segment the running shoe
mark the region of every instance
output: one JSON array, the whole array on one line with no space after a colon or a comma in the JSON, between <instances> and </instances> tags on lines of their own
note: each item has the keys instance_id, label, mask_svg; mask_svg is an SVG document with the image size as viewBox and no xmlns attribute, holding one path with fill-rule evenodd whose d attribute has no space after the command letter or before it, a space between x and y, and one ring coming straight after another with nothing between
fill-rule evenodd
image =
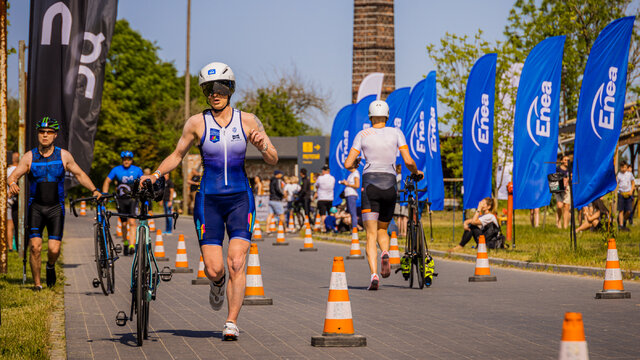
<instances>
[{"instance_id":1,"label":"running shoe","mask_svg":"<svg viewBox=\"0 0 640 360\"><path fill-rule=\"evenodd\" d=\"M56 279L55 264L50 266L47 262L46 269L46 281L47 287L53 287L56 283Z\"/></svg>"},{"instance_id":2,"label":"running shoe","mask_svg":"<svg viewBox=\"0 0 640 360\"><path fill-rule=\"evenodd\" d=\"M367 290L377 290L378 288L379 283L379 279L378 275L374 273L374 274L371 275L371 281L369 286Z\"/></svg>"},{"instance_id":3,"label":"running shoe","mask_svg":"<svg viewBox=\"0 0 640 360\"><path fill-rule=\"evenodd\" d=\"M228 321L227 321L224 326L222 333L223 337L223 340L228 341L236 341L238 337L239 333L239 330L235 323Z\"/></svg>"},{"instance_id":4,"label":"running shoe","mask_svg":"<svg viewBox=\"0 0 640 360\"><path fill-rule=\"evenodd\" d=\"M387 251L383 251L382 253L381 260L381 270L380 276L381 274L382 278L386 278L390 276L390 266L389 255Z\"/></svg>"},{"instance_id":5,"label":"running shoe","mask_svg":"<svg viewBox=\"0 0 640 360\"><path fill-rule=\"evenodd\" d=\"M210 284L209 303L214 311L219 311L224 303L225 287L224 288L226 275L221 278L219 285L211 281Z\"/></svg>"},{"instance_id":6,"label":"running shoe","mask_svg":"<svg viewBox=\"0 0 640 360\"><path fill-rule=\"evenodd\" d=\"M40 291L44 288L40 285L35 285L33 289L35 291Z\"/></svg>"}]
</instances>

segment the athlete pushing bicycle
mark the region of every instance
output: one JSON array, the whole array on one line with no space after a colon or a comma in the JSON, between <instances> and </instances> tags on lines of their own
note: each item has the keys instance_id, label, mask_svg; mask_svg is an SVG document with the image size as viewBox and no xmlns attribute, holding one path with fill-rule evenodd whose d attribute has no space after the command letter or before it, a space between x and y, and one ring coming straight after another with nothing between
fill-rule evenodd
<instances>
[{"instance_id":1,"label":"athlete pushing bicycle","mask_svg":"<svg viewBox=\"0 0 640 360\"><path fill-rule=\"evenodd\" d=\"M377 290L380 281L377 272L377 244L382 251L380 275L386 279L390 274L388 225L393 217L397 194L395 163L398 149L407 167L414 174L420 178L424 175L417 167L409 152L405 137L399 129L385 126L389 115L389 107L385 101L377 100L371 103L369 107L369 117L372 123L372 127L361 131L357 134L344 165L348 169L359 166L357 159L361 152L366 162L362 179L362 215L367 237L366 251L371 274L370 284L368 290Z\"/></svg>"},{"instance_id":2,"label":"athlete pushing bicycle","mask_svg":"<svg viewBox=\"0 0 640 360\"><path fill-rule=\"evenodd\" d=\"M235 77L230 67L220 62L213 62L202 68L199 74L199 84L211 108L188 119L174 152L165 159L151 176L142 176L141 183L148 178L153 182L177 167L194 143L198 145L203 161L203 176L195 199L194 221L205 266L205 274L211 282L209 300L211 307L216 311L220 310L224 301L226 274L224 266L222 246L226 227L229 240L227 260L229 276L229 283L226 287L228 302L228 316L223 329L223 339L236 340L239 333L236 323L244 298L246 279L245 262L251 239L255 216L254 200L244 168L247 142L251 142L261 153L266 163L274 166L278 161L278 154L265 132L263 125L256 116L230 107L230 99L235 90Z\"/></svg>"},{"instance_id":3,"label":"athlete pushing bicycle","mask_svg":"<svg viewBox=\"0 0 640 360\"><path fill-rule=\"evenodd\" d=\"M44 117L36 122L38 146L30 151L24 154L17 167L8 179L10 195L17 195L20 191L17 181L24 175L28 174L30 186L28 205L28 217L29 239L31 250L30 263L36 291L42 289L40 278L41 266L40 255L44 228L47 227L48 239L48 258L46 268L46 282L48 287L54 286L56 282L55 262L59 256L63 233L65 212L64 203L66 194L64 189L65 171L73 174L80 184L91 191L93 196L100 198L102 195L85 172L81 169L69 152L53 145L61 126L56 120L49 117Z\"/></svg>"}]
</instances>

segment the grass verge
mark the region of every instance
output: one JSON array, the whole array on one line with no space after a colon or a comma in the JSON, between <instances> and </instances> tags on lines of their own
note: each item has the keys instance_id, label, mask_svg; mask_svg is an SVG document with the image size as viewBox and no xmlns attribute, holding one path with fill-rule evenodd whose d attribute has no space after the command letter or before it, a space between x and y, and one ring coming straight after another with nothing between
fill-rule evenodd
<instances>
[{"instance_id":1,"label":"grass verge","mask_svg":"<svg viewBox=\"0 0 640 360\"><path fill-rule=\"evenodd\" d=\"M563 265L572 265L604 268L606 264L607 248L607 235L603 232L587 232L579 233L577 237L577 250L572 250L569 242L570 237L568 229L558 229L555 224L555 214L548 212L545 220L542 212L540 219L540 227L534 229L529 223L529 211L520 211L516 211L515 225L515 232L516 248L500 249L488 249L488 256L493 257L517 260L528 262L536 262ZM428 245L431 249L444 251L450 249L460 242L463 232L461 211L456 211L454 227L453 213L449 211L433 212L433 242L429 240ZM636 225L630 226L631 232L620 232L615 235L621 269L636 271L640 270L640 219L636 219ZM472 247L475 243L472 239L464 249L456 252L475 255L477 251ZM429 217L425 215L422 219L427 239L430 239ZM399 238L400 247L404 246L404 238ZM360 240L365 238L364 232L360 232ZM348 234L343 234L341 238L347 238ZM506 230L503 226L502 232L506 235Z\"/></svg>"},{"instance_id":2,"label":"grass verge","mask_svg":"<svg viewBox=\"0 0 640 360\"><path fill-rule=\"evenodd\" d=\"M59 260L56 266L57 284L52 288L44 287L42 291L34 291L32 278L29 264L27 264L27 280L26 285L22 285L22 259L17 252L10 252L8 258L8 273L0 276L0 303L2 310L2 322L0 328L0 358L15 359L50 359L52 344L50 340L50 333L57 329L52 329L53 313L55 309L62 312L62 324L64 317L64 278ZM45 264L47 257L46 240L42 252L42 283L45 284ZM56 339L64 342L64 330L61 339ZM59 338L59 330L55 332Z\"/></svg>"}]
</instances>

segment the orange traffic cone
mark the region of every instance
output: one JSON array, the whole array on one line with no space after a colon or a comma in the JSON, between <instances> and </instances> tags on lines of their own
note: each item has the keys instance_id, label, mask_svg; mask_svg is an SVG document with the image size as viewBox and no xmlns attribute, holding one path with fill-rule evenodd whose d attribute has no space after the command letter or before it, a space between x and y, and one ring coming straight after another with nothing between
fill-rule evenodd
<instances>
[{"instance_id":1,"label":"orange traffic cone","mask_svg":"<svg viewBox=\"0 0 640 360\"><path fill-rule=\"evenodd\" d=\"M175 268L171 272L178 273L192 273L193 269L189 268L188 263L186 248L183 234L180 234L179 237L176 257Z\"/></svg>"},{"instance_id":2,"label":"orange traffic cone","mask_svg":"<svg viewBox=\"0 0 640 360\"><path fill-rule=\"evenodd\" d=\"M274 232L276 232L275 217L276 216L272 217L270 223L269 222L268 233L270 234Z\"/></svg>"},{"instance_id":3,"label":"orange traffic cone","mask_svg":"<svg viewBox=\"0 0 640 360\"><path fill-rule=\"evenodd\" d=\"M322 229L321 222L321 218L319 214L320 213L316 213L316 215L314 227L313 231L320 232Z\"/></svg>"},{"instance_id":4,"label":"orange traffic cone","mask_svg":"<svg viewBox=\"0 0 640 360\"><path fill-rule=\"evenodd\" d=\"M85 216L87 215L86 210L86 201L81 201L80 216Z\"/></svg>"},{"instance_id":5,"label":"orange traffic cone","mask_svg":"<svg viewBox=\"0 0 640 360\"><path fill-rule=\"evenodd\" d=\"M246 282L246 287L243 305L273 305L273 299L265 297L258 252L258 245L252 243L250 247L247 269Z\"/></svg>"},{"instance_id":6,"label":"orange traffic cone","mask_svg":"<svg viewBox=\"0 0 640 360\"><path fill-rule=\"evenodd\" d=\"M198 271L196 279L192 280L192 285L206 285L210 284L210 281L206 276L204 269L205 269L202 254L200 257Z\"/></svg>"},{"instance_id":7,"label":"orange traffic cone","mask_svg":"<svg viewBox=\"0 0 640 360\"><path fill-rule=\"evenodd\" d=\"M253 236L253 241L264 241L263 236L262 238L262 233L259 222L257 220L254 225Z\"/></svg>"},{"instance_id":8,"label":"orange traffic cone","mask_svg":"<svg viewBox=\"0 0 640 360\"><path fill-rule=\"evenodd\" d=\"M357 227L353 227L352 230L352 240L351 244L350 253L347 257L347 259L364 259L364 256L361 251L360 246L358 232Z\"/></svg>"},{"instance_id":9,"label":"orange traffic cone","mask_svg":"<svg viewBox=\"0 0 640 360\"><path fill-rule=\"evenodd\" d=\"M120 217L118 217L117 220L116 235L120 237L122 236L122 223Z\"/></svg>"},{"instance_id":10,"label":"orange traffic cone","mask_svg":"<svg viewBox=\"0 0 640 360\"><path fill-rule=\"evenodd\" d=\"M155 246L154 251L154 256L157 262L158 261L169 261L169 258L166 257L165 252L162 235L162 233L160 229L159 228L156 232Z\"/></svg>"},{"instance_id":11,"label":"orange traffic cone","mask_svg":"<svg viewBox=\"0 0 640 360\"><path fill-rule=\"evenodd\" d=\"M484 235L480 235L477 250L477 258L476 263L475 272L474 276L469 277L469 282L482 282L497 281L496 276L491 276L490 273L489 262L487 252L486 244Z\"/></svg>"},{"instance_id":12,"label":"orange traffic cone","mask_svg":"<svg viewBox=\"0 0 640 360\"><path fill-rule=\"evenodd\" d=\"M397 236L395 231L393 231L390 239L389 258L391 268L396 268L400 267L400 256L398 244Z\"/></svg>"},{"instance_id":13,"label":"orange traffic cone","mask_svg":"<svg viewBox=\"0 0 640 360\"><path fill-rule=\"evenodd\" d=\"M276 242L272 243L272 245L283 246L289 245L289 243L285 241L284 229L282 221L279 221L279 223L277 231Z\"/></svg>"},{"instance_id":14,"label":"orange traffic cone","mask_svg":"<svg viewBox=\"0 0 640 360\"><path fill-rule=\"evenodd\" d=\"M317 251L318 249L314 247L311 229L309 224L308 223L305 229L305 235L303 248L299 249L301 251Z\"/></svg>"},{"instance_id":15,"label":"orange traffic cone","mask_svg":"<svg viewBox=\"0 0 640 360\"><path fill-rule=\"evenodd\" d=\"M562 338L560 347L559 360L589 360L587 345L584 332L584 328L581 313L566 312L563 324Z\"/></svg>"},{"instance_id":16,"label":"orange traffic cone","mask_svg":"<svg viewBox=\"0 0 640 360\"><path fill-rule=\"evenodd\" d=\"M153 218L152 218L148 220L149 227L151 232L156 232L155 222ZM151 216L153 216L153 212L150 210L149 209L148 214Z\"/></svg>"},{"instance_id":17,"label":"orange traffic cone","mask_svg":"<svg viewBox=\"0 0 640 360\"><path fill-rule=\"evenodd\" d=\"M602 291L596 293L596 299L613 299L630 298L630 292L624 290L618 255L616 245L615 239L608 239L608 249L604 283Z\"/></svg>"},{"instance_id":18,"label":"orange traffic cone","mask_svg":"<svg viewBox=\"0 0 640 360\"><path fill-rule=\"evenodd\" d=\"M334 257L333 262L326 313L323 332L322 336L315 336L311 338L311 345L321 347L357 347L366 346L366 338L361 335L355 335L350 302L343 258L341 257Z\"/></svg>"},{"instance_id":19,"label":"orange traffic cone","mask_svg":"<svg viewBox=\"0 0 640 360\"><path fill-rule=\"evenodd\" d=\"M305 214L304 220L304 224L305 228L308 226L310 226L309 218L307 214Z\"/></svg>"},{"instance_id":20,"label":"orange traffic cone","mask_svg":"<svg viewBox=\"0 0 640 360\"><path fill-rule=\"evenodd\" d=\"M293 233L295 230L294 220L292 214L289 217L289 219L287 231L291 233Z\"/></svg>"}]
</instances>

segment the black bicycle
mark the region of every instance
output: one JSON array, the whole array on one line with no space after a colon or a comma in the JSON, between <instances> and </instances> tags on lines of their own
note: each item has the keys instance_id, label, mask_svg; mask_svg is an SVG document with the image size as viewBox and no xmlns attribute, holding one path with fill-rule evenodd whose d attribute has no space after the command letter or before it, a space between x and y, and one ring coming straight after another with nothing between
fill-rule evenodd
<instances>
[{"instance_id":1,"label":"black bicycle","mask_svg":"<svg viewBox=\"0 0 640 360\"><path fill-rule=\"evenodd\" d=\"M121 244L114 245L110 232L110 228L109 219L107 215L106 206L107 202L116 197L112 194L103 194L100 198L94 197L81 198L69 201L74 216L78 217L75 205L80 202L85 201L89 201L95 203L96 207L96 213L94 227L95 261L97 268L98 277L93 279L92 284L94 288L101 287L102 291L104 295L113 294L115 289L115 277L114 264L122 250Z\"/></svg>"},{"instance_id":2,"label":"black bicycle","mask_svg":"<svg viewBox=\"0 0 640 360\"><path fill-rule=\"evenodd\" d=\"M107 213L107 217L114 216L137 219L139 222L136 235L137 242L132 265L130 290L132 295L131 306L129 316L123 311L119 311L116 316L116 325L125 326L127 321L131 319L136 315L137 333L137 345L142 347L143 339L148 339L149 309L151 300L155 300L158 286L161 281L170 281L172 277L171 269L167 266L160 271L152 250L150 231L148 223L148 219L174 217L174 230L178 216L177 213L170 214L148 215L151 201L158 201L162 199L164 184L160 179L153 186L148 179L140 188L139 179L135 181L132 191L127 196L140 201L140 215L135 215L112 213Z\"/></svg>"},{"instance_id":3,"label":"black bicycle","mask_svg":"<svg viewBox=\"0 0 640 360\"><path fill-rule=\"evenodd\" d=\"M407 194L407 201L401 201L408 203L408 214L407 233L405 251L404 255L401 260L401 267L395 272L401 271L405 280L409 280L409 285L412 289L415 279L419 288L429 287L432 283L433 277L439 275L434 270L434 261L429 251L424 232L420 219L418 193L427 191L424 189L417 189L417 182L421 180L422 176L412 174L407 177L404 184L406 189L398 191L401 194ZM427 200L426 205L431 205Z\"/></svg>"}]
</instances>

